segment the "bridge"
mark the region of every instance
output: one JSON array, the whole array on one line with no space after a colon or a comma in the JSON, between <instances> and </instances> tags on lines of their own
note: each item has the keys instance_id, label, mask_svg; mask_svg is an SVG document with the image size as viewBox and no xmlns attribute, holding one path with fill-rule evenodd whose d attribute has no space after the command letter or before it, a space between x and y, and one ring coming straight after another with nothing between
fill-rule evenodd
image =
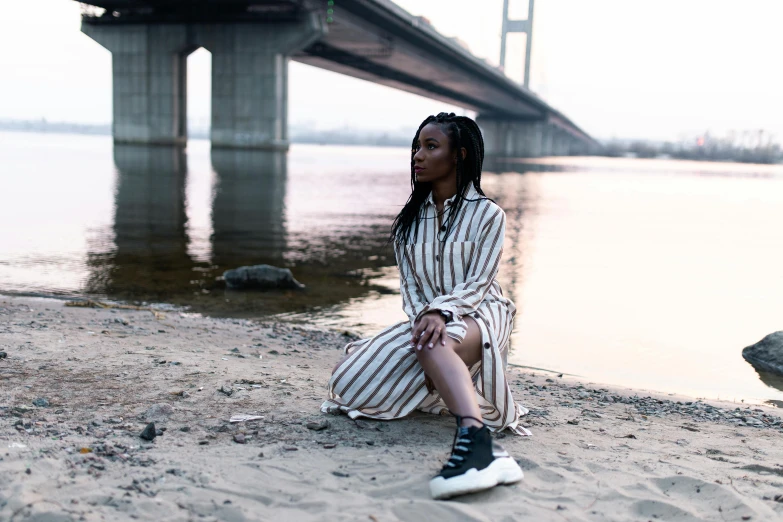
<instances>
[{"instance_id":1,"label":"bridge","mask_svg":"<svg viewBox=\"0 0 783 522\"><path fill-rule=\"evenodd\" d=\"M181 144L187 140L186 101L187 56L202 46L212 53L212 91L211 146L286 151L289 145L287 123L288 62L292 60L432 98L476 111L485 140L487 156L528 157L590 153L597 143L569 119L526 88L510 80L499 69L472 55L458 40L440 35L424 18L413 16L389 0L116 0L88 0L82 2L82 31L113 53L113 134L116 143L159 144Z\"/></svg>"}]
</instances>

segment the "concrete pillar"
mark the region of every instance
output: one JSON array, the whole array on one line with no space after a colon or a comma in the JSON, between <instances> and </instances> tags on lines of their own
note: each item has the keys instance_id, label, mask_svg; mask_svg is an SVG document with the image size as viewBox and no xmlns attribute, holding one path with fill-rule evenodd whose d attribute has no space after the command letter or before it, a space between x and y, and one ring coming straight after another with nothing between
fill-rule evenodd
<instances>
[{"instance_id":1,"label":"concrete pillar","mask_svg":"<svg viewBox=\"0 0 783 522\"><path fill-rule=\"evenodd\" d=\"M142 24L98 25L82 24L82 31L113 53L113 134L116 143L155 144L184 144L186 140L186 92L187 82L186 57L201 46L212 52L212 145L218 147L285 150L289 147L287 124L288 64L290 55L310 45L325 33L325 23L316 11L295 22L268 24Z\"/></svg>"},{"instance_id":2,"label":"concrete pillar","mask_svg":"<svg viewBox=\"0 0 783 522\"><path fill-rule=\"evenodd\" d=\"M543 137L545 123L536 121L518 121L503 119L485 118L479 117L477 121L481 129L485 145L485 154L489 156L510 157L537 157L542 155Z\"/></svg>"},{"instance_id":3,"label":"concrete pillar","mask_svg":"<svg viewBox=\"0 0 783 522\"><path fill-rule=\"evenodd\" d=\"M547 157L548 156L552 156L554 153L554 130L551 124L546 123L542 125L541 140L541 156Z\"/></svg>"},{"instance_id":4,"label":"concrete pillar","mask_svg":"<svg viewBox=\"0 0 783 522\"><path fill-rule=\"evenodd\" d=\"M553 149L553 156L562 156L564 152L564 140L563 131L558 128L554 128Z\"/></svg>"},{"instance_id":5,"label":"concrete pillar","mask_svg":"<svg viewBox=\"0 0 783 522\"><path fill-rule=\"evenodd\" d=\"M543 135L546 124L542 122L536 122L529 126L528 147L529 157L541 157L543 154Z\"/></svg>"},{"instance_id":6,"label":"concrete pillar","mask_svg":"<svg viewBox=\"0 0 783 522\"><path fill-rule=\"evenodd\" d=\"M287 122L289 56L316 41L324 33L320 19L315 15L299 23L260 26L246 24L214 26L203 44L212 54L213 77L212 82L212 113L211 138L213 147L249 148L272 150L287 150L289 146Z\"/></svg>"},{"instance_id":7,"label":"concrete pillar","mask_svg":"<svg viewBox=\"0 0 783 522\"><path fill-rule=\"evenodd\" d=\"M186 139L186 57L193 48L188 49L186 26L179 25L172 26L154 25L130 25L116 26L83 24L82 31L112 53L113 87L113 134L115 143L160 144L171 145L184 143Z\"/></svg>"},{"instance_id":8,"label":"concrete pillar","mask_svg":"<svg viewBox=\"0 0 783 522\"><path fill-rule=\"evenodd\" d=\"M285 265L284 255L287 245L287 235L285 221L285 200L287 180L287 168L286 153L281 151L241 150L213 148L211 154L213 168L217 175L212 208L213 233L211 238L213 262L223 268L231 268L243 265L264 263L278 265Z\"/></svg>"}]
</instances>

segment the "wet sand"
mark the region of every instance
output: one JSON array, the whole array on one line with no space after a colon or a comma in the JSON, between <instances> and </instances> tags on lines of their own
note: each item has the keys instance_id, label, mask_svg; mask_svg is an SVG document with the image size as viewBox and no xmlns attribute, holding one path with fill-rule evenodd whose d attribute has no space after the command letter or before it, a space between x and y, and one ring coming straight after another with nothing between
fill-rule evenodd
<instances>
[{"instance_id":1,"label":"wet sand","mask_svg":"<svg viewBox=\"0 0 783 522\"><path fill-rule=\"evenodd\" d=\"M160 312L66 307L57 300L0 297L0 368L0 520L305 520L489 520L776 520L783 514L783 459L783 426L775 408L690 399L610 387L511 366L508 371L516 399L532 409L525 421L534 437L501 436L504 447L519 460L526 474L523 482L446 502L430 500L426 483L446 459L453 435L453 419L422 414L394 422L358 421L319 413L328 376L350 334L268 322L205 318L173 311ZM151 442L138 436L151 420L162 433ZM264 419L230 424L231 415L254 414Z\"/></svg>"}]
</instances>

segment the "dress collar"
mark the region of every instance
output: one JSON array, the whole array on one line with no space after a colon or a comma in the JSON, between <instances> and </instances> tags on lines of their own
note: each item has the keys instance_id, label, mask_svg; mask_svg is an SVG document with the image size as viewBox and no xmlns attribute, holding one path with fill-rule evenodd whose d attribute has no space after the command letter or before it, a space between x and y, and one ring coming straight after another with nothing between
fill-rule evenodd
<instances>
[{"instance_id":1,"label":"dress collar","mask_svg":"<svg viewBox=\"0 0 783 522\"><path fill-rule=\"evenodd\" d=\"M474 187L472 183L466 187L464 194L464 198L469 200L476 199L480 197L478 193ZM435 205L432 190L428 195L424 203L428 204ZM449 198L444 202L444 206L450 206L454 201L456 194Z\"/></svg>"}]
</instances>

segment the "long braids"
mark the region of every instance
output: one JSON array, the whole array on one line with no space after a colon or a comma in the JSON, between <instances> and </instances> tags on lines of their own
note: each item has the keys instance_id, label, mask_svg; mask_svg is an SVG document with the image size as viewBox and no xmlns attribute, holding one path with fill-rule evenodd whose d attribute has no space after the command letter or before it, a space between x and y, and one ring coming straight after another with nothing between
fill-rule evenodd
<instances>
[{"instance_id":1,"label":"long braids","mask_svg":"<svg viewBox=\"0 0 783 522\"><path fill-rule=\"evenodd\" d=\"M429 116L420 124L412 141L411 154L411 194L403 208L396 217L391 229L390 241L404 244L409 240L413 228L414 238L419 225L419 218L423 205L431 191L431 183L417 182L414 169L414 156L417 151L416 147L422 128L430 123L438 123L449 138L451 150L457 151L456 179L457 183L457 193L445 223L446 231L445 238L450 235L455 219L463 205L465 189L471 184L482 198L486 198L480 186L481 174L484 156L484 143L479 127L473 119L465 116L457 116L453 113L442 112L435 116ZM467 152L465 159L459 151L463 146Z\"/></svg>"}]
</instances>

